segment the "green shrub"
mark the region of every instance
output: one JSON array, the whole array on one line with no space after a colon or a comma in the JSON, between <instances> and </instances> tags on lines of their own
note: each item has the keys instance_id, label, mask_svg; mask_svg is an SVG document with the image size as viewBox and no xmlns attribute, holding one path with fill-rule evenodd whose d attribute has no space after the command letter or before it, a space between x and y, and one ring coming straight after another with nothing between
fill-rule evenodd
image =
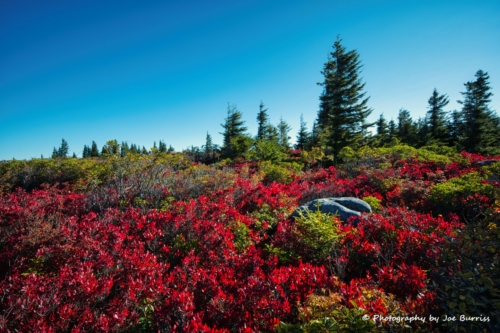
<instances>
[{"instance_id":1,"label":"green shrub","mask_svg":"<svg viewBox=\"0 0 500 333\"><path fill-rule=\"evenodd\" d=\"M274 164L268 161L264 161L259 166L260 170L264 171L265 175L265 180L269 183L273 182L288 184L292 181L292 172L286 167Z\"/></svg>"},{"instance_id":2,"label":"green shrub","mask_svg":"<svg viewBox=\"0 0 500 333\"><path fill-rule=\"evenodd\" d=\"M314 211L306 209L303 211L299 211L299 216L295 220L295 233L300 242L312 249L312 256L320 261L325 259L330 255L332 250L342 237L339 231L339 225L340 221L333 215L321 212L318 207L318 210Z\"/></svg>"},{"instance_id":3,"label":"green shrub","mask_svg":"<svg viewBox=\"0 0 500 333\"><path fill-rule=\"evenodd\" d=\"M241 253L245 252L245 251L252 243L250 236L250 231L248 227L243 223L239 221L235 221L230 223L229 227L234 236L233 243L237 250Z\"/></svg>"},{"instance_id":4,"label":"green shrub","mask_svg":"<svg viewBox=\"0 0 500 333\"><path fill-rule=\"evenodd\" d=\"M368 197L363 197L362 200L369 204L372 209L373 212L379 212L381 207L381 200L375 197L371 196L366 196Z\"/></svg>"}]
</instances>

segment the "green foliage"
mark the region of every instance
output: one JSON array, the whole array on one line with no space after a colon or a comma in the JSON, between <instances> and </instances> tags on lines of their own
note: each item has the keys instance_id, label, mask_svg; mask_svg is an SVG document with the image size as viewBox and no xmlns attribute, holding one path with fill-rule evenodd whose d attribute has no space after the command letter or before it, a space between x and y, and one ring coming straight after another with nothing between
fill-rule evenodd
<instances>
[{"instance_id":1,"label":"green foliage","mask_svg":"<svg viewBox=\"0 0 500 333\"><path fill-rule=\"evenodd\" d=\"M371 196L365 196L367 197L363 197L362 200L368 203L372 209L373 212L380 212L381 204L381 200L375 197Z\"/></svg>"},{"instance_id":2,"label":"green foliage","mask_svg":"<svg viewBox=\"0 0 500 333\"><path fill-rule=\"evenodd\" d=\"M236 105L229 105L228 103L227 117L224 124L220 124L224 128L224 132L222 133L224 141L223 144L223 149L225 157L233 158L239 156L245 152L249 149L251 145L251 141L246 140L244 133L247 129L244 125L244 121L242 119L242 113L237 109ZM233 146L236 145L237 147Z\"/></svg>"},{"instance_id":3,"label":"green foliage","mask_svg":"<svg viewBox=\"0 0 500 333\"><path fill-rule=\"evenodd\" d=\"M250 236L250 229L243 223L239 221L235 221L231 223L230 222L229 227L232 232L234 236L233 242L237 250L241 253L245 252L245 251L252 243Z\"/></svg>"},{"instance_id":4,"label":"green foliage","mask_svg":"<svg viewBox=\"0 0 500 333\"><path fill-rule=\"evenodd\" d=\"M256 140L253 144L247 155L249 160L258 161L264 161L279 162L284 159L286 155L283 150L283 149L278 143L271 141L260 140Z\"/></svg>"},{"instance_id":5,"label":"green foliage","mask_svg":"<svg viewBox=\"0 0 500 333\"><path fill-rule=\"evenodd\" d=\"M458 205L460 200L469 196L480 195L484 195L493 199L495 192L494 186L484 181L487 177L477 172L471 172L458 178L453 178L443 183L434 185L431 189L430 194L430 199L442 209L447 209L454 210Z\"/></svg>"},{"instance_id":6,"label":"green foliage","mask_svg":"<svg viewBox=\"0 0 500 333\"><path fill-rule=\"evenodd\" d=\"M469 332L498 331L500 325L500 207L497 203L492 214L480 222L473 224L469 224L463 232L460 241L449 248L444 249L443 258L445 262L440 270L439 285L434 286L438 289L440 308L448 316L460 316L490 318L486 321L451 321L443 324L447 330L457 332Z\"/></svg>"},{"instance_id":7,"label":"green foliage","mask_svg":"<svg viewBox=\"0 0 500 333\"><path fill-rule=\"evenodd\" d=\"M327 145L333 155L334 164L337 164L337 156L342 148L352 144L366 135L365 131L371 124L365 123L366 119L373 110L367 107L368 98L365 98L364 85L359 77L361 66L359 59L359 55L355 50L349 51L341 44L341 39L338 37L334 44L334 50L330 53L328 61L325 64L322 73L324 76L324 82L319 84L325 87L320 98L320 109L318 113L318 123L321 136L327 138Z\"/></svg>"},{"instance_id":8,"label":"green foliage","mask_svg":"<svg viewBox=\"0 0 500 333\"><path fill-rule=\"evenodd\" d=\"M330 214L320 212L319 206L317 210L313 211L307 209L298 212L299 216L295 220L295 234L303 244L313 249L314 256L320 260L326 259L330 255L333 248L338 243L342 236L339 231L339 220Z\"/></svg>"},{"instance_id":9,"label":"green foliage","mask_svg":"<svg viewBox=\"0 0 500 333\"><path fill-rule=\"evenodd\" d=\"M464 101L459 101L463 106L460 117L462 124L462 133L459 133L458 142L469 152L479 153L489 155L500 153L498 145L499 139L500 121L497 115L489 107L489 103L493 94L490 92L489 79L489 74L479 69L475 76L477 80L464 83L466 91L461 93L464 97Z\"/></svg>"},{"instance_id":10,"label":"green foliage","mask_svg":"<svg viewBox=\"0 0 500 333\"><path fill-rule=\"evenodd\" d=\"M309 296L305 306L300 309L299 317L303 323L295 324L289 324L281 322L277 327L277 333L325 333L348 332L376 332L377 330L375 322L371 320L366 320L367 311L358 307L354 301L351 301L352 308L344 306L340 304L340 297L336 294L325 297L313 295Z\"/></svg>"},{"instance_id":11,"label":"green foliage","mask_svg":"<svg viewBox=\"0 0 500 333\"><path fill-rule=\"evenodd\" d=\"M264 161L259 164L259 169L265 173L265 180L270 183L270 182L274 182L288 184L292 181L292 173L287 167L279 165L273 164L269 161Z\"/></svg>"}]
</instances>

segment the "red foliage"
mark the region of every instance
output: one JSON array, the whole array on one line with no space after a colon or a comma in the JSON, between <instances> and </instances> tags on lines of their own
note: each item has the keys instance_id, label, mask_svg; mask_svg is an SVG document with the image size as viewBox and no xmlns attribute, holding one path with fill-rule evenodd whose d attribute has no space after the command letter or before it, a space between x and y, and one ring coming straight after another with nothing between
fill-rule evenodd
<instances>
[{"instance_id":1,"label":"red foliage","mask_svg":"<svg viewBox=\"0 0 500 333\"><path fill-rule=\"evenodd\" d=\"M238 176L234 186L180 201L172 202L162 210L141 208L110 203L108 208L93 211L84 195L51 188L26 193L20 190L0 198L0 329L8 332L37 330L41 332L126 331L140 330L179 332L271 332L280 321L293 322L297 320L298 306L308 295L328 289L341 295L347 307L352 300L372 314L386 314L387 310L381 300L363 301L362 288L370 287L395 295L404 310L412 314L421 314L433 307L434 295L429 286L431 277L427 272L440 266L441 250L455 239L457 230L463 226L457 217L433 217L426 212L426 195L433 184L469 171L470 167L457 163L442 165L430 162L406 161L397 164L399 168L360 173L354 177L342 178L334 167L316 170L294 178L290 184L272 183L268 185ZM293 222L286 218L299 204L315 198L328 196L371 196L381 199L387 207L360 220L356 225L350 220L339 227L343 237L338 248L324 261L309 261L313 256L292 236ZM297 256L284 265L266 249L268 245L296 251ZM270 221L254 218L264 205L277 222L276 228L268 228ZM396 185L383 191L384 180L389 177L399 180ZM234 231L235 222L249 233L242 236ZM239 237L247 237L244 250L236 245ZM469 154L464 156L472 162L480 158ZM344 268L331 269L335 263ZM479 196L470 200L484 200Z\"/></svg>"}]
</instances>

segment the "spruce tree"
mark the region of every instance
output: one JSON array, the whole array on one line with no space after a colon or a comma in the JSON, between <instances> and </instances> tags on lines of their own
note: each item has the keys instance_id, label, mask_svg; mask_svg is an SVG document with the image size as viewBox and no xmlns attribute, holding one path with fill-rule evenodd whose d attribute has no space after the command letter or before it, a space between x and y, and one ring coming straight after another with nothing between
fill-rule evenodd
<instances>
[{"instance_id":1,"label":"spruce tree","mask_svg":"<svg viewBox=\"0 0 500 333\"><path fill-rule=\"evenodd\" d=\"M304 150L307 144L307 142L309 138L309 134L307 130L306 123L303 118L303 116L301 113L300 122L300 126L296 139L295 149L299 149Z\"/></svg>"},{"instance_id":2,"label":"spruce tree","mask_svg":"<svg viewBox=\"0 0 500 333\"><path fill-rule=\"evenodd\" d=\"M230 106L228 102L227 118L225 119L225 123L220 125L224 128L224 132L222 133L223 137L223 145L224 153L225 157L233 158L235 154L235 148L232 142L239 136L243 135L247 129L244 125L244 121L242 120L242 116L241 112L237 108L235 104L231 105Z\"/></svg>"},{"instance_id":3,"label":"spruce tree","mask_svg":"<svg viewBox=\"0 0 500 333\"><path fill-rule=\"evenodd\" d=\"M207 130L206 138L206 142L204 146L203 147L204 149L205 161L210 163L211 162L213 161L214 150L214 146L213 144L211 135L210 135Z\"/></svg>"},{"instance_id":4,"label":"spruce tree","mask_svg":"<svg viewBox=\"0 0 500 333\"><path fill-rule=\"evenodd\" d=\"M86 158L90 157L90 148L86 145L84 145L82 156L82 158Z\"/></svg>"},{"instance_id":5,"label":"spruce tree","mask_svg":"<svg viewBox=\"0 0 500 333\"><path fill-rule=\"evenodd\" d=\"M268 109L264 109L264 105L262 101L261 102L259 106L259 112L257 116L257 119L258 127L256 139L259 140L266 140L268 135L268 128L269 118L267 114Z\"/></svg>"},{"instance_id":6,"label":"spruce tree","mask_svg":"<svg viewBox=\"0 0 500 333\"><path fill-rule=\"evenodd\" d=\"M475 74L476 80L465 83L466 91L461 93L464 97L464 101L457 101L463 105L462 112L462 117L464 129L461 143L468 152L487 154L493 154L499 152L499 123L498 118L494 112L489 107L489 103L493 94L490 92L489 77L487 73L480 70Z\"/></svg>"},{"instance_id":7,"label":"spruce tree","mask_svg":"<svg viewBox=\"0 0 500 333\"><path fill-rule=\"evenodd\" d=\"M447 143L449 138L449 134L448 129L446 125L446 114L443 109L449 102L449 98L445 95L440 95L435 88L430 99L429 97L428 103L427 120L428 128L427 139L428 143L433 143L442 144Z\"/></svg>"},{"instance_id":8,"label":"spruce tree","mask_svg":"<svg viewBox=\"0 0 500 333\"><path fill-rule=\"evenodd\" d=\"M58 155L58 157L62 157L63 158L67 157L69 150L69 146L66 140L64 139L62 139L61 145L57 153Z\"/></svg>"},{"instance_id":9,"label":"spruce tree","mask_svg":"<svg viewBox=\"0 0 500 333\"><path fill-rule=\"evenodd\" d=\"M92 143L90 155L92 157L99 157L99 153L97 145L94 140L93 142L92 140Z\"/></svg>"},{"instance_id":10,"label":"spruce tree","mask_svg":"<svg viewBox=\"0 0 500 333\"><path fill-rule=\"evenodd\" d=\"M363 91L365 85L359 76L360 71L362 67L357 50L347 51L345 47L341 44L341 39L338 37L322 72L324 76L324 82L318 84L323 86L324 90L320 98L320 109L318 113L318 124L322 133L327 136L327 145L333 154L334 164L337 164L337 158L338 154L343 147L354 144L358 140L362 139L367 127L373 125L365 123L372 110L366 106L369 99Z\"/></svg>"},{"instance_id":11,"label":"spruce tree","mask_svg":"<svg viewBox=\"0 0 500 333\"><path fill-rule=\"evenodd\" d=\"M163 153L166 153L167 151L167 147L165 143L165 141L164 143L161 139L159 142L159 151Z\"/></svg>"},{"instance_id":12,"label":"spruce tree","mask_svg":"<svg viewBox=\"0 0 500 333\"><path fill-rule=\"evenodd\" d=\"M122 143L120 147L120 156L122 157L126 157L126 156L130 150L127 142L122 141Z\"/></svg>"},{"instance_id":13,"label":"spruce tree","mask_svg":"<svg viewBox=\"0 0 500 333\"><path fill-rule=\"evenodd\" d=\"M278 144L282 147L288 150L290 149L290 144L289 142L290 138L288 135L289 131L290 133L291 128L287 122L281 117L279 122L276 128L277 128L278 132Z\"/></svg>"},{"instance_id":14,"label":"spruce tree","mask_svg":"<svg viewBox=\"0 0 500 333\"><path fill-rule=\"evenodd\" d=\"M376 123L376 132L377 130L376 138L378 142L378 145L382 146L386 144L390 141L389 132L389 127L386 120L383 115L384 114L380 114L379 119Z\"/></svg>"},{"instance_id":15,"label":"spruce tree","mask_svg":"<svg viewBox=\"0 0 500 333\"><path fill-rule=\"evenodd\" d=\"M417 127L413 122L411 117L409 111L405 109L399 109L398 119L397 136L400 141L404 143L412 146L416 145L418 140L417 133Z\"/></svg>"},{"instance_id":16,"label":"spruce tree","mask_svg":"<svg viewBox=\"0 0 500 333\"><path fill-rule=\"evenodd\" d=\"M395 122L392 118L389 122L388 128L389 140L391 141L395 138L397 138L397 127Z\"/></svg>"}]
</instances>

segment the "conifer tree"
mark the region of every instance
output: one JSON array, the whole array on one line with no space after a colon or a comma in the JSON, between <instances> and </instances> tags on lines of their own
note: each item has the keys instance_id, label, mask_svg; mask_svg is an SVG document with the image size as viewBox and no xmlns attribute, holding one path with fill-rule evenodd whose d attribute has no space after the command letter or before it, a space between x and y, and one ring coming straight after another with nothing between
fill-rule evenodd
<instances>
[{"instance_id":1,"label":"conifer tree","mask_svg":"<svg viewBox=\"0 0 500 333\"><path fill-rule=\"evenodd\" d=\"M167 147L165 143L161 140L159 142L159 152L166 153L167 151Z\"/></svg>"},{"instance_id":2,"label":"conifer tree","mask_svg":"<svg viewBox=\"0 0 500 333\"><path fill-rule=\"evenodd\" d=\"M464 127L464 123L462 117L462 112L455 110L451 112L450 120L448 120L447 125L449 136L448 146L454 147L459 151L461 151L465 148L461 145L462 141L462 136L465 132Z\"/></svg>"},{"instance_id":3,"label":"conifer tree","mask_svg":"<svg viewBox=\"0 0 500 333\"><path fill-rule=\"evenodd\" d=\"M267 114L268 109L264 109L264 105L262 101L261 102L259 106L259 112L257 116L257 119L258 127L256 139L259 140L266 140L268 136L268 130L269 118Z\"/></svg>"},{"instance_id":4,"label":"conifer tree","mask_svg":"<svg viewBox=\"0 0 500 333\"><path fill-rule=\"evenodd\" d=\"M376 138L378 142L378 144L383 146L383 145L387 144L390 140L389 131L389 125L388 125L386 120L383 115L384 114L380 114L380 116L377 122L376 123L376 132L377 130Z\"/></svg>"},{"instance_id":5,"label":"conifer tree","mask_svg":"<svg viewBox=\"0 0 500 333\"><path fill-rule=\"evenodd\" d=\"M86 145L84 145L82 156L82 158L86 158L90 157L90 148Z\"/></svg>"},{"instance_id":6,"label":"conifer tree","mask_svg":"<svg viewBox=\"0 0 500 333\"><path fill-rule=\"evenodd\" d=\"M399 112L398 117L397 136L400 141L411 146L415 146L418 140L417 135L417 131L416 126L413 122L411 117L409 111L405 109L400 109Z\"/></svg>"},{"instance_id":7,"label":"conifer tree","mask_svg":"<svg viewBox=\"0 0 500 333\"><path fill-rule=\"evenodd\" d=\"M397 127L395 122L392 118L389 122L388 128L389 140L392 141L392 139L397 137Z\"/></svg>"},{"instance_id":8,"label":"conifer tree","mask_svg":"<svg viewBox=\"0 0 500 333\"><path fill-rule=\"evenodd\" d=\"M366 93L363 91L365 84L361 82L359 74L362 67L357 50L347 51L345 47L341 44L341 40L338 36L337 39L322 72L324 76L324 82L319 84L323 86L324 90L320 98L320 109L318 113L318 123L321 133L327 136L327 144L333 154L334 160L334 164L337 164L337 158L338 154L343 147L350 145L361 139L366 131L367 128L373 124L366 124L366 119L373 110L367 107L368 98L365 98Z\"/></svg>"},{"instance_id":9,"label":"conifer tree","mask_svg":"<svg viewBox=\"0 0 500 333\"><path fill-rule=\"evenodd\" d=\"M213 147L212 139L211 135L207 132L206 137L206 142L204 146L204 150L206 155L208 156L209 155L213 152L214 148Z\"/></svg>"},{"instance_id":10,"label":"conifer tree","mask_svg":"<svg viewBox=\"0 0 500 333\"><path fill-rule=\"evenodd\" d=\"M462 116L464 127L464 132L462 136L462 144L468 152L472 152L486 154L493 154L499 152L499 142L500 138L498 133L500 129L498 117L489 107L489 103L493 94L490 92L489 79L488 73L480 70L475 74L476 80L465 83L466 91L461 93L464 97L464 101L457 101L463 105L462 112Z\"/></svg>"},{"instance_id":11,"label":"conifer tree","mask_svg":"<svg viewBox=\"0 0 500 333\"><path fill-rule=\"evenodd\" d=\"M63 157L63 158L67 157L69 150L69 146L66 140L64 139L62 139L61 145L58 151L58 157Z\"/></svg>"},{"instance_id":12,"label":"conifer tree","mask_svg":"<svg viewBox=\"0 0 500 333\"><path fill-rule=\"evenodd\" d=\"M122 141L121 145L120 146L120 155L121 157L125 157L127 155L130 150L127 142Z\"/></svg>"},{"instance_id":13,"label":"conifer tree","mask_svg":"<svg viewBox=\"0 0 500 333\"><path fill-rule=\"evenodd\" d=\"M287 122L281 117L279 122L276 128L277 128L278 132L278 144L282 147L288 150L290 149L290 144L289 142L290 138L288 135L289 131L290 133L291 128Z\"/></svg>"},{"instance_id":14,"label":"conifer tree","mask_svg":"<svg viewBox=\"0 0 500 333\"><path fill-rule=\"evenodd\" d=\"M59 157L58 152L54 146L52 154L52 158L55 158Z\"/></svg>"},{"instance_id":15,"label":"conifer tree","mask_svg":"<svg viewBox=\"0 0 500 333\"><path fill-rule=\"evenodd\" d=\"M242 120L242 116L241 112L237 108L235 104L231 105L230 106L228 102L227 118L225 119L225 123L220 125L224 128L223 137L223 145L224 153L225 157L233 158L236 152L233 142L239 136L243 135L247 129L244 125L244 121Z\"/></svg>"},{"instance_id":16,"label":"conifer tree","mask_svg":"<svg viewBox=\"0 0 500 333\"><path fill-rule=\"evenodd\" d=\"M300 126L296 139L295 149L299 149L304 150L307 144L307 142L309 138L309 134L307 130L306 123L303 118L303 116L301 113L300 122Z\"/></svg>"},{"instance_id":17,"label":"conifer tree","mask_svg":"<svg viewBox=\"0 0 500 333\"><path fill-rule=\"evenodd\" d=\"M428 127L427 139L428 143L432 143L443 144L448 142L449 136L448 129L446 125L446 114L443 109L449 102L449 98L445 95L440 95L435 88L432 94L428 101L427 121Z\"/></svg>"},{"instance_id":18,"label":"conifer tree","mask_svg":"<svg viewBox=\"0 0 500 333\"><path fill-rule=\"evenodd\" d=\"M92 141L91 151L90 156L93 157L99 157L99 153L97 145L95 142L96 141Z\"/></svg>"}]
</instances>

